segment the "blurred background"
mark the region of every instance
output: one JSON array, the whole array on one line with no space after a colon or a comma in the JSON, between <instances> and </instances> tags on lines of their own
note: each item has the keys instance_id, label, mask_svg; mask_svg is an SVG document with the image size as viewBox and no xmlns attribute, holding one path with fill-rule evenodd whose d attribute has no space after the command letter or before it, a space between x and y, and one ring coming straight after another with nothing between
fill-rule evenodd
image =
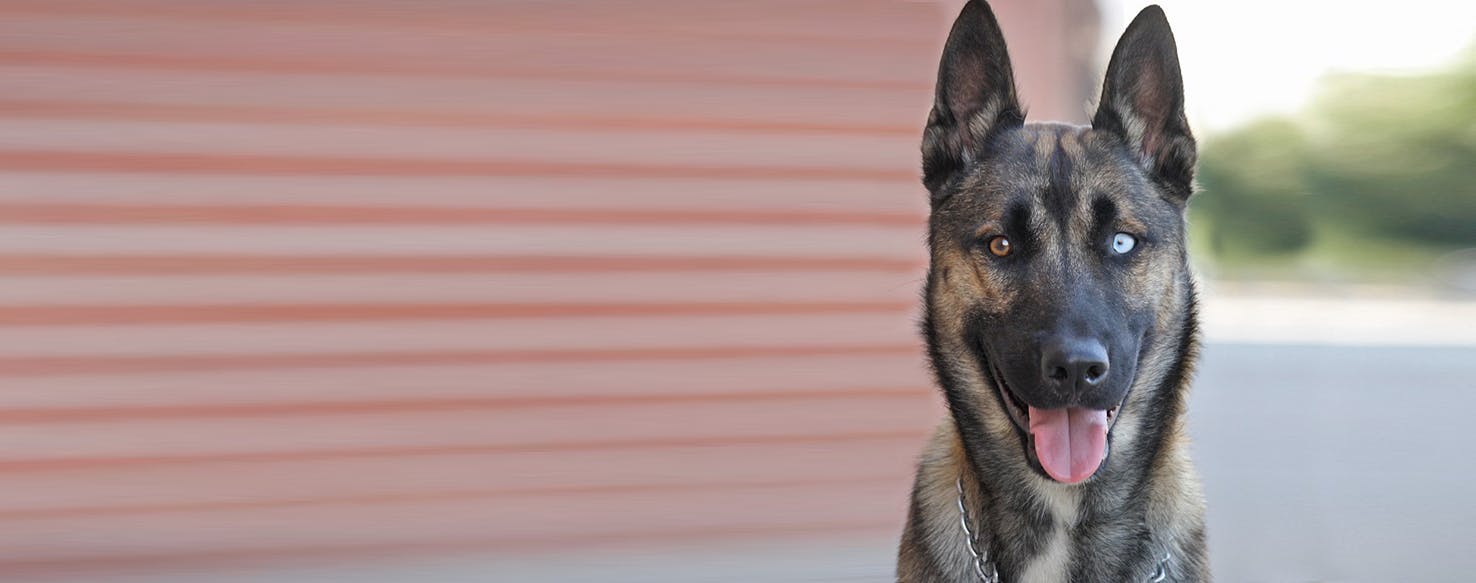
<instances>
[{"instance_id":1,"label":"blurred background","mask_svg":"<svg viewBox=\"0 0 1476 583\"><path fill-rule=\"evenodd\" d=\"M0 3L0 535L0 579L11 582L889 581L915 456L943 412L915 331L926 210L916 150L943 38L961 1L452 1L6 0ZM1191 213L1208 337L1189 414L1197 462L1206 484L1214 565L1220 581L1466 581L1476 569L1471 418L1476 402L1476 9L1471 2L1184 1L1163 2L1179 40L1192 122L1202 142L1200 185ZM1111 45L1141 4L1119 0L995 0L1031 118L1086 122Z\"/></svg>"}]
</instances>

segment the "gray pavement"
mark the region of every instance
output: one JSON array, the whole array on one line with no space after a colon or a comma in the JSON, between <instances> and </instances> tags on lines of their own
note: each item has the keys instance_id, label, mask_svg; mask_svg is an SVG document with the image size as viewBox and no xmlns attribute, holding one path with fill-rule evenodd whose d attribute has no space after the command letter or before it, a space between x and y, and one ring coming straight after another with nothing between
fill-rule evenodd
<instances>
[{"instance_id":1,"label":"gray pavement","mask_svg":"<svg viewBox=\"0 0 1476 583\"><path fill-rule=\"evenodd\" d=\"M1207 489L1214 564L1219 581L1476 581L1476 504L1470 489L1476 478L1476 347L1353 347L1216 344L1207 348L1191 407L1190 424L1196 459Z\"/></svg>"}]
</instances>

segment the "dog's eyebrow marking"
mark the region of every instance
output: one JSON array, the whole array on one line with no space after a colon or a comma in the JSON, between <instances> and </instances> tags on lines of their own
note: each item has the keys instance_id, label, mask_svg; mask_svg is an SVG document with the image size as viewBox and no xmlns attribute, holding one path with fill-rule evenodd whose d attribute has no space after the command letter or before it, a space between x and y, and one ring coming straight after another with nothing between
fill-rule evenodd
<instances>
[{"instance_id":1,"label":"dog's eyebrow marking","mask_svg":"<svg viewBox=\"0 0 1476 583\"><path fill-rule=\"evenodd\" d=\"M1093 200L1092 207L1092 215L1093 219L1092 228L1092 232L1099 233L1109 228L1114 224L1118 217L1119 212L1117 204L1107 196L1099 195Z\"/></svg>"},{"instance_id":2,"label":"dog's eyebrow marking","mask_svg":"<svg viewBox=\"0 0 1476 583\"><path fill-rule=\"evenodd\" d=\"M991 220L980 225L973 232L974 239L979 240L991 236L999 234L1004 234L1002 224L999 222Z\"/></svg>"},{"instance_id":3,"label":"dog's eyebrow marking","mask_svg":"<svg viewBox=\"0 0 1476 583\"><path fill-rule=\"evenodd\" d=\"M1102 233L1117 226L1140 236L1147 235L1146 231L1148 227L1129 212L1131 207L1125 210L1114 200L1108 196L1100 194L1093 198L1092 211L1093 222L1092 227L1092 233Z\"/></svg>"},{"instance_id":4,"label":"dog's eyebrow marking","mask_svg":"<svg viewBox=\"0 0 1476 583\"><path fill-rule=\"evenodd\" d=\"M1036 233L1031 227L1031 213L1029 205L1017 201L1011 204L1006 211L1003 223L1006 227L1006 232L1017 239L1021 250L1028 253L1034 251L1039 239Z\"/></svg>"}]
</instances>

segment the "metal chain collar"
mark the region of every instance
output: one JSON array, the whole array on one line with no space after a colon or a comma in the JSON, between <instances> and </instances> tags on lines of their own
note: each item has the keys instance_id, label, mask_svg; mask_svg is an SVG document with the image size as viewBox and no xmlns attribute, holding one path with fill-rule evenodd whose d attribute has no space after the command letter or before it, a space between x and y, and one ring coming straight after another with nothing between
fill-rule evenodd
<instances>
[{"instance_id":1,"label":"metal chain collar","mask_svg":"<svg viewBox=\"0 0 1476 583\"><path fill-rule=\"evenodd\" d=\"M1001 583L1000 578L996 568L989 559L987 551L979 548L977 537L970 527L970 521L967 508L964 502L964 493L961 476L956 479L957 503L960 514L960 524L967 542L967 547L973 559L973 568L978 578L981 583ZM1167 573L1167 566L1172 557L1170 553L1165 553L1164 557L1159 562L1155 571L1148 579L1148 583L1160 583L1166 579Z\"/></svg>"}]
</instances>

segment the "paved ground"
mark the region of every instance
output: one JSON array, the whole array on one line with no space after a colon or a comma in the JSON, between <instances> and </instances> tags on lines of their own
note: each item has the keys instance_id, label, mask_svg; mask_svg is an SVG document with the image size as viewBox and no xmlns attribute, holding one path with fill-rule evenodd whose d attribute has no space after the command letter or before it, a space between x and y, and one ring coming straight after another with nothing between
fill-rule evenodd
<instances>
[{"instance_id":1,"label":"paved ground","mask_svg":"<svg viewBox=\"0 0 1476 583\"><path fill-rule=\"evenodd\" d=\"M1472 410L1476 410L1476 348L1365 347L1214 345L1207 352L1191 415L1197 457L1207 486L1216 570L1223 581L1468 581L1476 570L1476 556L1469 551L1476 538L1476 505L1468 495L1476 469L1470 458Z\"/></svg>"},{"instance_id":2,"label":"paved ground","mask_svg":"<svg viewBox=\"0 0 1476 583\"><path fill-rule=\"evenodd\" d=\"M1207 347L1191 411L1196 456L1208 490L1214 566L1220 581L1467 581L1476 569L1476 555L1469 551L1476 538L1476 504L1466 495L1476 473L1470 458L1472 411L1476 411L1476 347L1364 347L1218 343ZM813 538L768 544L692 542L688 547L593 553L574 546L544 555L517 557L471 557L235 573L155 575L128 581L205 581L232 583L359 581L363 582L584 581L886 581L891 568L892 533L874 532L819 543Z\"/></svg>"}]
</instances>

